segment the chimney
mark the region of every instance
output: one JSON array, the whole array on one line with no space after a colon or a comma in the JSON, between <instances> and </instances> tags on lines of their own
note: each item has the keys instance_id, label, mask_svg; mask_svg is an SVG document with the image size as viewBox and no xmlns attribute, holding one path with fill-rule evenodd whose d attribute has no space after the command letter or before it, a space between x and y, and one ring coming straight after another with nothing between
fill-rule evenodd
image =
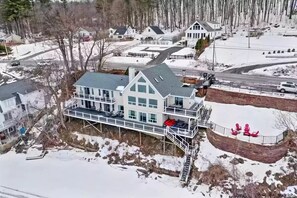
<instances>
[{"instance_id":1,"label":"chimney","mask_svg":"<svg viewBox=\"0 0 297 198\"><path fill-rule=\"evenodd\" d=\"M135 75L135 68L129 67L128 74L129 72L129 82L130 82L134 79Z\"/></svg>"}]
</instances>

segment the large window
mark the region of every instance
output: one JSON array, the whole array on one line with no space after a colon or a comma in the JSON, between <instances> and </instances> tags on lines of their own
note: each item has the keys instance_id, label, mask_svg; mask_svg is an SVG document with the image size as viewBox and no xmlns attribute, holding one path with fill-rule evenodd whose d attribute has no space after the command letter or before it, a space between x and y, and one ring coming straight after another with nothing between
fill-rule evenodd
<instances>
[{"instance_id":1,"label":"large window","mask_svg":"<svg viewBox=\"0 0 297 198\"><path fill-rule=\"evenodd\" d=\"M146 85L138 85L138 92L145 93L146 93Z\"/></svg>"},{"instance_id":2,"label":"large window","mask_svg":"<svg viewBox=\"0 0 297 198\"><path fill-rule=\"evenodd\" d=\"M149 122L153 123L157 123L157 121L156 114L149 114L148 121Z\"/></svg>"},{"instance_id":3,"label":"large window","mask_svg":"<svg viewBox=\"0 0 297 198\"><path fill-rule=\"evenodd\" d=\"M146 83L144 82L146 82L143 77L139 77L141 78L137 81L140 82Z\"/></svg>"},{"instance_id":4,"label":"large window","mask_svg":"<svg viewBox=\"0 0 297 198\"><path fill-rule=\"evenodd\" d=\"M139 112L139 121L142 122L147 122L147 118L146 113Z\"/></svg>"},{"instance_id":5,"label":"large window","mask_svg":"<svg viewBox=\"0 0 297 198\"><path fill-rule=\"evenodd\" d=\"M135 84L131 86L130 91L136 91L136 87Z\"/></svg>"},{"instance_id":6,"label":"large window","mask_svg":"<svg viewBox=\"0 0 297 198\"><path fill-rule=\"evenodd\" d=\"M151 88L153 87L149 86L149 93L151 94L155 94L155 91Z\"/></svg>"},{"instance_id":7,"label":"large window","mask_svg":"<svg viewBox=\"0 0 297 198\"><path fill-rule=\"evenodd\" d=\"M132 119L136 119L136 112L132 110L129 110L129 118Z\"/></svg>"},{"instance_id":8,"label":"large window","mask_svg":"<svg viewBox=\"0 0 297 198\"><path fill-rule=\"evenodd\" d=\"M146 99L144 98L138 98L138 106L141 106L146 107Z\"/></svg>"},{"instance_id":9,"label":"large window","mask_svg":"<svg viewBox=\"0 0 297 198\"><path fill-rule=\"evenodd\" d=\"M98 89L98 95L101 96L101 91L102 90Z\"/></svg>"},{"instance_id":10,"label":"large window","mask_svg":"<svg viewBox=\"0 0 297 198\"><path fill-rule=\"evenodd\" d=\"M153 99L149 99L149 107L152 108L157 108L158 102L157 100Z\"/></svg>"},{"instance_id":11,"label":"large window","mask_svg":"<svg viewBox=\"0 0 297 198\"><path fill-rule=\"evenodd\" d=\"M131 96L128 96L128 104L132 105L136 105L136 98Z\"/></svg>"}]
</instances>

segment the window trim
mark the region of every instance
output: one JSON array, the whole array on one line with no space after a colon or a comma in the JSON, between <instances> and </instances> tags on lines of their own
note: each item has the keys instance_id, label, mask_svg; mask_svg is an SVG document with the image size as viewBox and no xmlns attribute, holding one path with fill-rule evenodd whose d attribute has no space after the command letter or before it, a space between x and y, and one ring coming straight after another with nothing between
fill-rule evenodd
<instances>
[{"instance_id":1,"label":"window trim","mask_svg":"<svg viewBox=\"0 0 297 198\"><path fill-rule=\"evenodd\" d=\"M138 106L146 107L147 105L147 99L145 98L138 98ZM139 101L141 100L145 100L145 103Z\"/></svg>"},{"instance_id":2,"label":"window trim","mask_svg":"<svg viewBox=\"0 0 297 198\"><path fill-rule=\"evenodd\" d=\"M136 101L136 97L132 96L128 96L128 103L130 105L136 105ZM130 99L133 98L135 99L135 101L130 101L129 99Z\"/></svg>"},{"instance_id":3,"label":"window trim","mask_svg":"<svg viewBox=\"0 0 297 198\"><path fill-rule=\"evenodd\" d=\"M156 108L157 110L158 106L158 100L154 99L149 99L149 107L152 108ZM156 101L156 106L155 104L151 104L150 100L151 101Z\"/></svg>"},{"instance_id":4,"label":"window trim","mask_svg":"<svg viewBox=\"0 0 297 198\"><path fill-rule=\"evenodd\" d=\"M157 123L157 114L155 114L149 113L148 116L148 122L153 123ZM152 119L152 115L156 116L154 117L156 118Z\"/></svg>"},{"instance_id":5,"label":"window trim","mask_svg":"<svg viewBox=\"0 0 297 198\"><path fill-rule=\"evenodd\" d=\"M138 84L137 87L137 91L140 93L147 93L147 86L146 85ZM145 91L143 92L139 90L139 88L140 86L145 87Z\"/></svg>"},{"instance_id":6,"label":"window trim","mask_svg":"<svg viewBox=\"0 0 297 198\"><path fill-rule=\"evenodd\" d=\"M133 110L129 110L128 113L128 115L129 119L133 119L136 120L137 118L136 114L137 116L137 112ZM134 112L134 115L130 114L133 112Z\"/></svg>"}]
</instances>

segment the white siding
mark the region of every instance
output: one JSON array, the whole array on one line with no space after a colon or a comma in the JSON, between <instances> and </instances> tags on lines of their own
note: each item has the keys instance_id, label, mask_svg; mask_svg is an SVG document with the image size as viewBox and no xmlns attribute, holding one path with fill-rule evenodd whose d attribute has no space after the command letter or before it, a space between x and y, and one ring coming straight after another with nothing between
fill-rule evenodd
<instances>
[{"instance_id":1,"label":"white siding","mask_svg":"<svg viewBox=\"0 0 297 198\"><path fill-rule=\"evenodd\" d=\"M164 110L164 100L158 92L153 87L150 82L146 79L145 78L141 72L139 72L139 73L131 82L125 89L123 95L123 103L125 107L124 118L128 120L132 120L130 119L129 118L129 110L137 111L136 116L136 120L134 120L139 122L139 112L141 112L149 114L156 114L157 116L157 123L151 123L147 122L148 124L152 124L160 126L163 126L164 120L163 112ZM146 83L139 83L140 84L146 85L147 89L147 93L143 93L137 92L137 85L136 87L136 91L130 91L131 85L132 87L135 83L138 84L138 80L141 79L139 78L143 76L146 81ZM153 99L157 100L158 105L157 108L150 108L149 105L149 99ZM146 107L140 106L138 104L138 98L146 98L147 102L147 106ZM132 96L136 98L136 105L132 105L128 104L128 96ZM151 94L150 95L148 86L150 86L154 89L155 93L156 94ZM148 114L147 116L147 121L148 119Z\"/></svg>"}]
</instances>

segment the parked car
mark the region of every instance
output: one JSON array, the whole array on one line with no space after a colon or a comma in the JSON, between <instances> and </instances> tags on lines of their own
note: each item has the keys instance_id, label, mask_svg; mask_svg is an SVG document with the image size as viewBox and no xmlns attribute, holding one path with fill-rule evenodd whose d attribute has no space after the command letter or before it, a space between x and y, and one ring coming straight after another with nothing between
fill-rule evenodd
<instances>
[{"instance_id":1,"label":"parked car","mask_svg":"<svg viewBox=\"0 0 297 198\"><path fill-rule=\"evenodd\" d=\"M13 66L20 66L20 61L18 60L14 60L10 62L10 65Z\"/></svg>"},{"instance_id":2,"label":"parked car","mask_svg":"<svg viewBox=\"0 0 297 198\"><path fill-rule=\"evenodd\" d=\"M277 86L277 90L283 93L287 92L296 93L297 95L297 84L296 84L292 82L281 82L279 86Z\"/></svg>"},{"instance_id":3,"label":"parked car","mask_svg":"<svg viewBox=\"0 0 297 198\"><path fill-rule=\"evenodd\" d=\"M36 64L39 66L48 66L53 64L51 61L47 60L43 60L39 62Z\"/></svg>"}]
</instances>

